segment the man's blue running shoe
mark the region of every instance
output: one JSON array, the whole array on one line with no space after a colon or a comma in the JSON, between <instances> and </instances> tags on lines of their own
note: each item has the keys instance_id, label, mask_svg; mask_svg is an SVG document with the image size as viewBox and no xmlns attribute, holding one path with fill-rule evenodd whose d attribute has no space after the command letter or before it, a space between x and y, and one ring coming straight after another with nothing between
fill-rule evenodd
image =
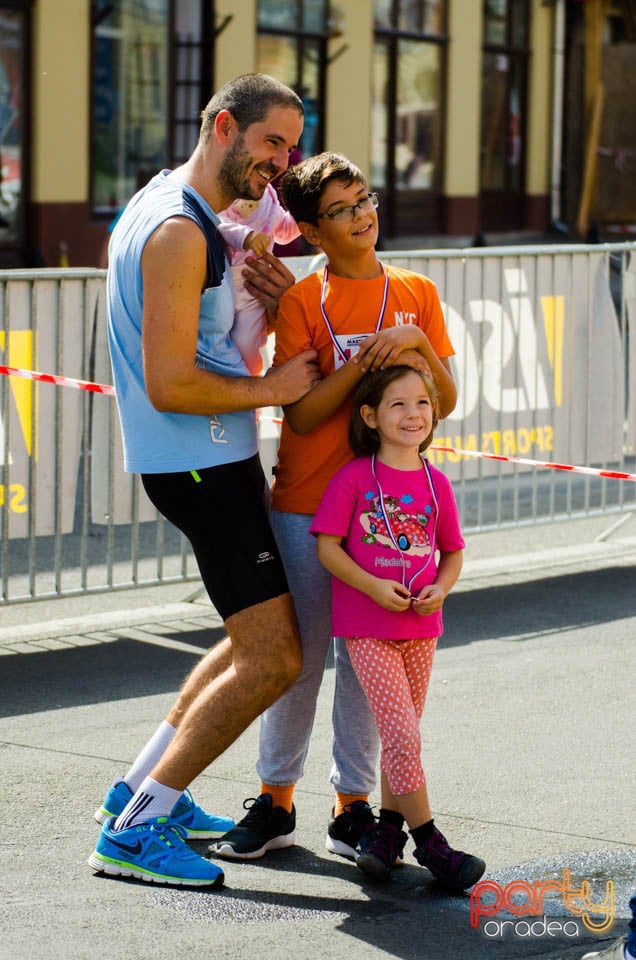
<instances>
[{"instance_id":1,"label":"man's blue running shoe","mask_svg":"<svg viewBox=\"0 0 636 960\"><path fill-rule=\"evenodd\" d=\"M189 790L186 790L179 799L170 816L171 822L177 824L185 829L187 838L197 840L213 839L221 836L233 828L235 824L234 820L230 818L211 815L205 812L200 806L195 803ZM95 820L102 825L111 817L118 817L131 799L133 794L123 779L112 784L101 807L94 814Z\"/></svg>"},{"instance_id":2,"label":"man's blue running shoe","mask_svg":"<svg viewBox=\"0 0 636 960\"><path fill-rule=\"evenodd\" d=\"M159 817L121 831L113 831L114 818L109 818L102 827L96 848L88 860L89 865L98 872L117 877L133 877L149 882L190 886L221 886L225 879L221 869L189 848L185 842L185 830L169 818Z\"/></svg>"}]
</instances>

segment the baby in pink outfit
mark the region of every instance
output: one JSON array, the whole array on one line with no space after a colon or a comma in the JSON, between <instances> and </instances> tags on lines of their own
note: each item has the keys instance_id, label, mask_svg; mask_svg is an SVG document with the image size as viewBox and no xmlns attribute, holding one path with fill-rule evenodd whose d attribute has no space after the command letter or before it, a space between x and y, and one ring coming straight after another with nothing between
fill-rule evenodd
<instances>
[{"instance_id":1,"label":"baby in pink outfit","mask_svg":"<svg viewBox=\"0 0 636 960\"><path fill-rule=\"evenodd\" d=\"M251 375L256 376L262 372L263 366L261 351L267 340L268 332L267 318L263 304L247 292L242 274L243 266L250 255L260 256L266 252L271 252L275 243L286 244L297 238L301 234L296 221L281 205L274 187L269 183L261 200L237 199L225 210L220 213L219 231L230 249L232 277L236 293L235 318L231 334L232 339L240 351Z\"/></svg>"}]
</instances>

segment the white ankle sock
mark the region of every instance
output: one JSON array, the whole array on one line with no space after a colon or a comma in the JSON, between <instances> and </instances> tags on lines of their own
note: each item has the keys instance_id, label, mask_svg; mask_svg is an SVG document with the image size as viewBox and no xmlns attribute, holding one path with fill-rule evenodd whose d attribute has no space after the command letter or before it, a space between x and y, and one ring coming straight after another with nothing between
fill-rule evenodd
<instances>
[{"instance_id":1,"label":"white ankle sock","mask_svg":"<svg viewBox=\"0 0 636 960\"><path fill-rule=\"evenodd\" d=\"M157 782L150 777L146 777L114 824L115 831L123 830L157 817L168 817L182 794L182 791L171 788Z\"/></svg>"},{"instance_id":2,"label":"white ankle sock","mask_svg":"<svg viewBox=\"0 0 636 960\"><path fill-rule=\"evenodd\" d=\"M150 774L176 734L176 728L164 720L142 750L124 778L125 782L131 790L133 794L137 792L145 778Z\"/></svg>"}]
</instances>

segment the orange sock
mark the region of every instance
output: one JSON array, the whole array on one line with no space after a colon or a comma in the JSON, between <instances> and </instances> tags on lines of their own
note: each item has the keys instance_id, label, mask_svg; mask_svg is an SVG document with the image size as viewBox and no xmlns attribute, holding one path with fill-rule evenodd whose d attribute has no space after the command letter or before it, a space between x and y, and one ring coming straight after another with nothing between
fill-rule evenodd
<instances>
[{"instance_id":1,"label":"orange sock","mask_svg":"<svg viewBox=\"0 0 636 960\"><path fill-rule=\"evenodd\" d=\"M353 795L336 792L336 801L334 811L334 817L336 817L343 813L346 806L356 801L361 801L368 802L368 795Z\"/></svg>"},{"instance_id":2,"label":"orange sock","mask_svg":"<svg viewBox=\"0 0 636 960\"><path fill-rule=\"evenodd\" d=\"M283 786L261 783L260 794L269 793L272 797L272 803L273 807L281 806L290 814L293 806L293 796L295 785Z\"/></svg>"}]
</instances>

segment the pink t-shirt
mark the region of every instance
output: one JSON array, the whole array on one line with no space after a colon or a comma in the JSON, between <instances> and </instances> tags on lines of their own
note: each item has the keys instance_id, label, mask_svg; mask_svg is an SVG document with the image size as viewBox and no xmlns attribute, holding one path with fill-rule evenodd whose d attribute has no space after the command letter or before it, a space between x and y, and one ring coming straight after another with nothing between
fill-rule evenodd
<instances>
[{"instance_id":1,"label":"pink t-shirt","mask_svg":"<svg viewBox=\"0 0 636 960\"><path fill-rule=\"evenodd\" d=\"M404 583L414 596L437 578L437 551L453 552L464 548L457 507L451 484L447 477L429 463L430 479L425 468L405 471L390 467L376 460L374 476L371 458L357 458L343 466L328 484L310 529L313 534L323 533L343 537L342 546L360 567L376 576ZM406 639L439 637L443 632L442 612L422 616L410 608L402 612L388 611L360 591L332 577L332 632L336 636ZM393 537L393 541L386 526L387 518ZM384 510L380 510L380 489Z\"/></svg>"}]
</instances>

